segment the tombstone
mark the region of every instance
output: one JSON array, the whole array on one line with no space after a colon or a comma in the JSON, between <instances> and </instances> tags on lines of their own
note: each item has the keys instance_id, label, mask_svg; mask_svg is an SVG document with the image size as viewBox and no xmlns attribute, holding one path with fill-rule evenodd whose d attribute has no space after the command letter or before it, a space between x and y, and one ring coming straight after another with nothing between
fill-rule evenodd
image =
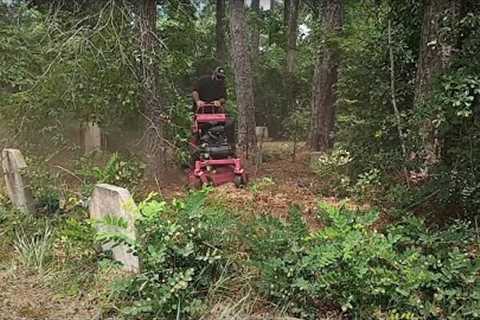
<instances>
[{"instance_id":1,"label":"tombstone","mask_svg":"<svg viewBox=\"0 0 480 320\"><path fill-rule=\"evenodd\" d=\"M22 172L28 167L21 152L16 149L4 149L2 152L2 166L8 195L14 207L27 213L33 213L33 199L31 190L26 182L26 178L22 176Z\"/></svg>"},{"instance_id":2,"label":"tombstone","mask_svg":"<svg viewBox=\"0 0 480 320\"><path fill-rule=\"evenodd\" d=\"M271 10L271 9L273 6L274 1L270 0L260 0L259 3L260 8L263 10ZM245 3L247 6L247 7L251 7L252 3L252 0L249 0L245 1Z\"/></svg>"},{"instance_id":3,"label":"tombstone","mask_svg":"<svg viewBox=\"0 0 480 320\"><path fill-rule=\"evenodd\" d=\"M100 223L97 227L97 232L105 232L120 233L132 240L136 239L135 230L135 216L137 208L128 190L115 186L107 184L98 184L95 188L91 199L89 211L90 211L90 218L94 220L102 220L109 216L115 218L120 218L127 222L127 229L113 226L107 226ZM130 252L128 246L124 245L119 245L112 248L112 243L108 243L101 246L104 251L112 250L113 258L123 264L123 270L131 272L138 272L139 268L139 259Z\"/></svg>"},{"instance_id":4,"label":"tombstone","mask_svg":"<svg viewBox=\"0 0 480 320\"><path fill-rule=\"evenodd\" d=\"M268 139L268 128L264 126L258 126L255 128L255 132L257 139L257 141L264 141L264 140Z\"/></svg>"},{"instance_id":5,"label":"tombstone","mask_svg":"<svg viewBox=\"0 0 480 320\"><path fill-rule=\"evenodd\" d=\"M82 139L83 149L85 154L89 154L97 151L101 151L102 143L102 138L101 129L96 122L87 122L82 129Z\"/></svg>"}]
</instances>

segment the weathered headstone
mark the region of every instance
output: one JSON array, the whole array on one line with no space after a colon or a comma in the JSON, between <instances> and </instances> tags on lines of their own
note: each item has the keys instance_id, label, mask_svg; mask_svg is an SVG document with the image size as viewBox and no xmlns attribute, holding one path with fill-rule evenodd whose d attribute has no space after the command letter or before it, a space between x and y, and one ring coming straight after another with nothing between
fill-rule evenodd
<instances>
[{"instance_id":1,"label":"weathered headstone","mask_svg":"<svg viewBox=\"0 0 480 320\"><path fill-rule=\"evenodd\" d=\"M2 152L2 166L4 174L7 191L10 199L15 208L19 209L25 212L33 212L33 199L31 190L27 184L25 179L22 175L23 171L28 167L21 152L17 149L4 149Z\"/></svg>"},{"instance_id":2,"label":"weathered headstone","mask_svg":"<svg viewBox=\"0 0 480 320\"><path fill-rule=\"evenodd\" d=\"M258 126L255 128L255 132L257 139L257 141L263 141L267 139L268 139L269 135L268 134L268 128L264 126Z\"/></svg>"},{"instance_id":3,"label":"weathered headstone","mask_svg":"<svg viewBox=\"0 0 480 320\"><path fill-rule=\"evenodd\" d=\"M89 122L84 125L82 132L83 136L82 140L83 144L83 149L85 154L89 154L97 151L101 151L102 145L102 136L101 129L96 122Z\"/></svg>"},{"instance_id":4,"label":"weathered headstone","mask_svg":"<svg viewBox=\"0 0 480 320\"><path fill-rule=\"evenodd\" d=\"M94 220L103 220L109 216L115 219L121 219L127 223L127 229L123 228L106 225L99 223L97 227L97 232L120 233L132 240L136 239L135 230L135 215L137 208L128 190L115 186L107 184L99 184L95 187L90 204L90 218ZM103 245L102 249L106 251L111 249L114 259L122 263L124 271L137 272L139 268L139 258L133 254L126 245L120 245L113 247L111 242Z\"/></svg>"}]
</instances>

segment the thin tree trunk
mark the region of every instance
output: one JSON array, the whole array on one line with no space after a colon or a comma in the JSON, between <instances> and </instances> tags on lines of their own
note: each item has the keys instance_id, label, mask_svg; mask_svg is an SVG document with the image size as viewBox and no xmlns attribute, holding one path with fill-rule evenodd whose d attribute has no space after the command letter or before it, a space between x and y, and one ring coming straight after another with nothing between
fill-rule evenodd
<instances>
[{"instance_id":1,"label":"thin tree trunk","mask_svg":"<svg viewBox=\"0 0 480 320\"><path fill-rule=\"evenodd\" d=\"M401 116L399 110L397 106L396 96L395 79L395 62L393 53L392 38L391 23L391 19L388 22L388 40L389 48L390 66L390 70L391 96L392 104L396 120L396 124L400 142L401 142L402 155L405 162L407 159L407 151L401 123ZM404 165L403 169L406 180L408 184L408 171L406 165Z\"/></svg>"},{"instance_id":2,"label":"thin tree trunk","mask_svg":"<svg viewBox=\"0 0 480 320\"><path fill-rule=\"evenodd\" d=\"M288 24L289 13L290 5L290 1L292 0L284 0L284 13L283 22L286 27Z\"/></svg>"},{"instance_id":3,"label":"thin tree trunk","mask_svg":"<svg viewBox=\"0 0 480 320\"><path fill-rule=\"evenodd\" d=\"M158 75L156 65L154 62L155 57L158 53L156 43L155 28L157 11L156 0L144 0L136 2L139 19L139 38L141 53L141 76L143 91L143 110L146 118L145 125L145 139L144 150L146 158L147 170L147 174L157 177L162 173L165 163L165 147L162 122L163 118L163 101L161 101L158 89Z\"/></svg>"},{"instance_id":4,"label":"thin tree trunk","mask_svg":"<svg viewBox=\"0 0 480 320\"><path fill-rule=\"evenodd\" d=\"M338 36L343 26L343 0L332 0L328 1L323 12L324 17L322 19L323 29L329 41L321 41L328 44L319 50L314 72L312 95L312 123L310 145L313 151L320 151L324 152L333 147L335 137L336 107L336 89L338 68L340 59L336 41L332 41L332 37Z\"/></svg>"},{"instance_id":5,"label":"thin tree trunk","mask_svg":"<svg viewBox=\"0 0 480 320\"><path fill-rule=\"evenodd\" d=\"M249 155L255 154L256 145L255 128L255 107L254 102L253 79L250 54L248 43L248 30L246 20L244 4L244 0L232 0L232 8L230 22L232 41L232 50L233 69L235 72L235 83L238 109L239 113L238 122L238 145L242 158L248 159Z\"/></svg>"},{"instance_id":6,"label":"thin tree trunk","mask_svg":"<svg viewBox=\"0 0 480 320\"><path fill-rule=\"evenodd\" d=\"M220 65L224 66L226 62L226 51L225 28L225 0L216 0L216 57L217 61Z\"/></svg>"},{"instance_id":7,"label":"thin tree trunk","mask_svg":"<svg viewBox=\"0 0 480 320\"><path fill-rule=\"evenodd\" d=\"M459 15L459 1L453 0L425 0L424 9L421 44L417 67L415 94L415 106L422 106L429 103L432 93L432 88L433 80L440 75L449 67L454 51L454 45L456 42L455 32L446 32L441 30L443 24L447 24L453 26ZM440 144L438 140L438 136L434 127L432 119L427 119L420 130L423 142L421 153L424 159L426 165L430 165L439 161L440 157Z\"/></svg>"},{"instance_id":8,"label":"thin tree trunk","mask_svg":"<svg viewBox=\"0 0 480 320\"><path fill-rule=\"evenodd\" d=\"M298 30L298 18L299 4L299 0L290 0L290 7L288 13L288 19L287 42L287 72L291 74L295 72L297 44Z\"/></svg>"}]
</instances>

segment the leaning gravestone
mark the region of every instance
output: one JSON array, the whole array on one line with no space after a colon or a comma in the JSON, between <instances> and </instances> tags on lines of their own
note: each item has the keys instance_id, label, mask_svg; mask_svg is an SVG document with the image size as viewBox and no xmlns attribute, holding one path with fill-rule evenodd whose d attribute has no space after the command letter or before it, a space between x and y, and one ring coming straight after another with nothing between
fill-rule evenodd
<instances>
[{"instance_id":1,"label":"leaning gravestone","mask_svg":"<svg viewBox=\"0 0 480 320\"><path fill-rule=\"evenodd\" d=\"M14 207L25 212L29 213L33 212L33 200L32 193L29 187L26 183L26 179L22 175L23 172L27 167L25 160L21 152L17 149L4 149L2 152L2 166L8 195Z\"/></svg>"},{"instance_id":2,"label":"leaning gravestone","mask_svg":"<svg viewBox=\"0 0 480 320\"><path fill-rule=\"evenodd\" d=\"M121 219L127 222L127 229L123 228L106 225L99 223L97 227L97 232L120 233L132 240L135 240L135 215L137 208L128 190L115 186L107 184L97 184L94 190L90 204L90 218L94 220L102 220L110 216L116 220ZM139 258L133 254L126 245L120 245L113 247L111 242L101 246L104 251L112 250L113 258L123 264L123 270L131 272L138 272L139 268Z\"/></svg>"}]
</instances>

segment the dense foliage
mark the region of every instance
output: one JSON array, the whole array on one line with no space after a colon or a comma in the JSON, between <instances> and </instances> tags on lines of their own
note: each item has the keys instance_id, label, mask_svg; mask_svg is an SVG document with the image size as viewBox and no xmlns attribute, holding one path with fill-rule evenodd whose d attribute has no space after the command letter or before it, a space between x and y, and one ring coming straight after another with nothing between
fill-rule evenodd
<instances>
[{"instance_id":1,"label":"dense foliage","mask_svg":"<svg viewBox=\"0 0 480 320\"><path fill-rule=\"evenodd\" d=\"M293 208L287 219L259 215L253 217L218 203L209 203L208 190L191 194L184 200L165 201L154 195L142 202L137 213L138 235L136 242L116 234L96 234L85 210L95 183L109 183L128 188L137 197L141 196L145 167L139 160L138 146L145 140L142 67L140 60L157 74L165 142L170 157L176 165L188 163L190 121L191 81L217 67L215 1L158 1L154 29L157 56L146 56L139 45L135 1L121 0L87 1L15 1L0 5L0 144L22 148L31 168L25 174L35 198L35 217L14 211L0 194L0 246L23 266L41 272L62 270L62 277L53 271L51 278L63 283L63 276L77 279L67 290L74 293L95 280L96 272L118 270L96 246L109 239L129 246L142 260L142 272L118 283L108 294L110 310L132 319L199 319L220 302L231 306L230 310L267 308L270 312L316 319L327 311L358 319L480 319L480 264L477 220L480 208L480 9L478 0L444 1L387 0L337 1L344 10L344 22L334 35L326 33L325 1L301 0L296 48L288 47L288 8L283 1L270 10L247 10L250 41L258 31L259 48L252 48L252 68L255 87L255 116L257 125L266 125L273 138L295 142L306 141L311 133L314 70L329 47L335 47L338 75L334 85L324 89L335 89L333 147L310 162L318 183L294 182L321 196L346 197L388 210L388 225L377 211L359 212L322 204L313 212L315 223L306 225L299 208ZM78 129L88 122L99 123L109 153L79 158ZM228 113L238 118L232 61L227 57ZM427 130L438 146L438 161L425 161ZM267 178L248 188L256 202L260 189L274 182ZM287 58L292 49L296 55L294 73L286 74ZM424 74L430 75L428 90L420 84ZM425 221L406 212L414 211L428 217ZM423 60L436 53L438 64ZM422 62L431 72L421 72ZM228 41L228 12L225 27ZM234 317L226 311L226 320ZM266 154L263 161L274 159Z\"/></svg>"},{"instance_id":2,"label":"dense foliage","mask_svg":"<svg viewBox=\"0 0 480 320\"><path fill-rule=\"evenodd\" d=\"M279 308L305 319L316 319L328 308L359 318L385 319L396 315L406 319L440 318L449 319L479 319L480 285L478 275L480 265L474 231L470 225L460 222L449 228L429 231L422 220L409 216L381 231L373 226L378 220L378 212L353 212L346 209L323 205L317 215L317 220L325 225L322 229L311 231L305 223L298 208L292 208L288 222L267 216L250 219L240 224L239 216L233 215L225 208L205 204L207 192L193 194L184 202L175 200L172 204L151 199L141 205L139 224L142 231L142 237L135 243L128 242L142 260L144 270L124 285L125 298L132 303L124 312L131 316L196 318L207 310L209 292L219 290L218 286L223 286L220 294L231 295L238 282L225 279L233 275L239 278L250 268L256 276L250 281L257 291ZM102 239L118 239L116 234L103 235Z\"/></svg>"}]
</instances>

